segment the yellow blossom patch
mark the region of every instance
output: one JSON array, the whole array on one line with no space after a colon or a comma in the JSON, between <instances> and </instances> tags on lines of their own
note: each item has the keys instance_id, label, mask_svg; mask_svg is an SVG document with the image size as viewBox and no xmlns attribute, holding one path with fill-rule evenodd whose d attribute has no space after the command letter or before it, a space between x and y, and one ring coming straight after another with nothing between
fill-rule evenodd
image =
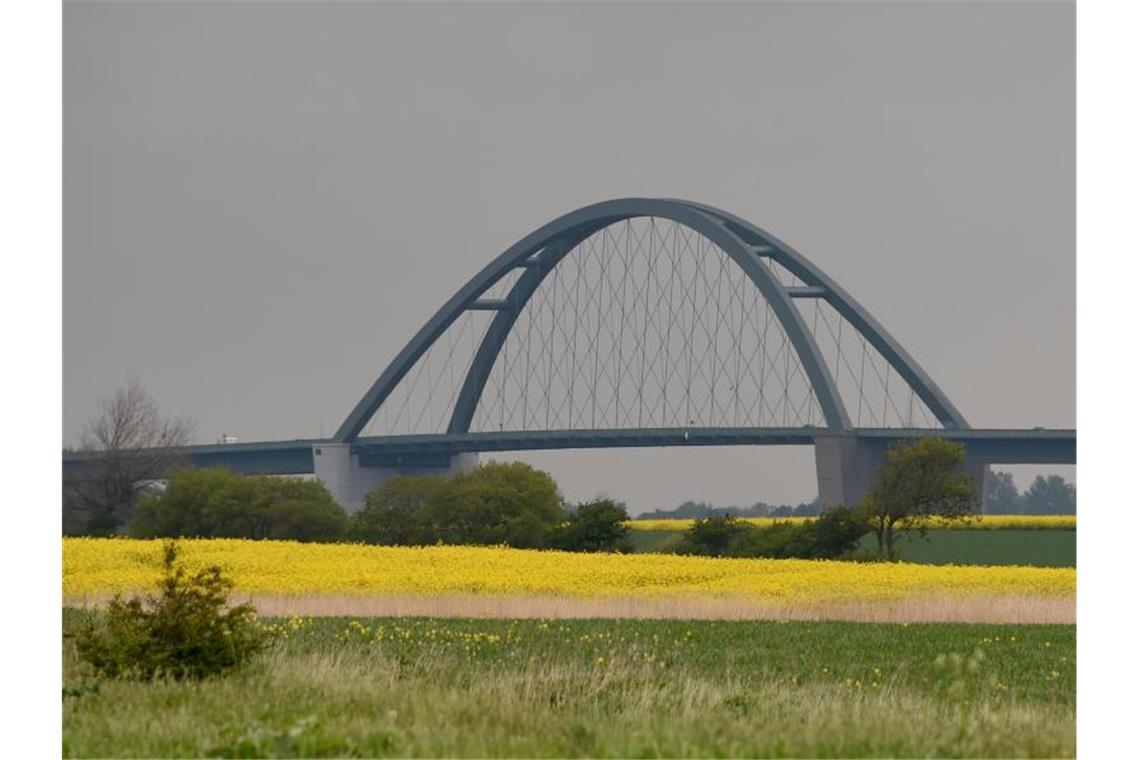
<instances>
[{"instance_id":1,"label":"yellow blossom patch","mask_svg":"<svg viewBox=\"0 0 1140 760\"><path fill-rule=\"evenodd\" d=\"M182 556L189 568L218 565L235 581L238 594L279 595L338 594L342 595L445 594L534 595L593 597L678 595L744 596L771 602L818 602L889 599L931 594L986 596L1073 596L1077 577L1074 568L953 566L801 560L731 559L652 554L585 554L492 547L382 547L353 544L320 544L232 539L181 540ZM67 538L63 540L63 595L72 599L154 588L160 574L161 540Z\"/></svg>"}]
</instances>

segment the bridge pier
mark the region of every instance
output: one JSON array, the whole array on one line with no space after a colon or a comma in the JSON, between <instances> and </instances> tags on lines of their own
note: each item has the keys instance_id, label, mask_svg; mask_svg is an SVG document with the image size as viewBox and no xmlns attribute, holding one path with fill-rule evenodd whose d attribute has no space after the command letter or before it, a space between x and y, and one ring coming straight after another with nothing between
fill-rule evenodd
<instances>
[{"instance_id":1,"label":"bridge pier","mask_svg":"<svg viewBox=\"0 0 1140 760\"><path fill-rule=\"evenodd\" d=\"M450 475L471 470L478 465L478 454L469 452L447 455L392 457L381 460L352 450L354 444L340 443L323 443L313 446L314 473L327 487L335 499L350 515L363 508L367 494L391 478L400 475Z\"/></svg>"},{"instance_id":2,"label":"bridge pier","mask_svg":"<svg viewBox=\"0 0 1140 760\"><path fill-rule=\"evenodd\" d=\"M820 503L824 509L836 506L856 506L870 486L879 467L885 459L887 449L891 441L885 438L871 439L845 435L817 435L814 443ZM980 500L979 512L986 512L985 492L986 482L989 476L989 464L973 455L967 445L965 469L972 479Z\"/></svg>"}]
</instances>

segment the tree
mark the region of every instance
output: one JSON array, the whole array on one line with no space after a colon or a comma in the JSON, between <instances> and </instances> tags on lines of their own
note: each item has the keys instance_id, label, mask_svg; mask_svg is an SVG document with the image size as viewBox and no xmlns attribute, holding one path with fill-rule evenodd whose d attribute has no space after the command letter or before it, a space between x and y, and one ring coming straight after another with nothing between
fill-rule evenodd
<instances>
[{"instance_id":1,"label":"tree","mask_svg":"<svg viewBox=\"0 0 1140 760\"><path fill-rule=\"evenodd\" d=\"M1076 514L1076 487L1055 474L1045 477L1038 475L1024 494L1025 511L1030 514Z\"/></svg>"},{"instance_id":2,"label":"tree","mask_svg":"<svg viewBox=\"0 0 1140 760\"><path fill-rule=\"evenodd\" d=\"M724 515L695 520L693 524L685 533L679 548L680 553L710 556L724 556L729 554L732 544L750 529L749 524L739 518L728 515Z\"/></svg>"},{"instance_id":3,"label":"tree","mask_svg":"<svg viewBox=\"0 0 1140 760\"><path fill-rule=\"evenodd\" d=\"M1024 505L1020 494L1013 480L1012 474L1004 471L996 471L991 473L986 482L986 505L989 512L1000 514L1015 514L1023 511Z\"/></svg>"},{"instance_id":4,"label":"tree","mask_svg":"<svg viewBox=\"0 0 1140 760\"><path fill-rule=\"evenodd\" d=\"M602 499L578 505L567 521L553 528L548 534L545 542L547 547L566 551L585 552L631 552L633 547L630 537L631 529L626 523L629 518L625 505L609 499Z\"/></svg>"},{"instance_id":5,"label":"tree","mask_svg":"<svg viewBox=\"0 0 1140 760\"><path fill-rule=\"evenodd\" d=\"M536 548L541 546L548 531L566 519L557 486L550 475L521 462L504 463L490 462L467 472L454 475L440 494L432 511L431 529L444 543L503 544L518 548Z\"/></svg>"},{"instance_id":6,"label":"tree","mask_svg":"<svg viewBox=\"0 0 1140 760\"><path fill-rule=\"evenodd\" d=\"M934 517L950 520L963 519L975 510L978 500L972 480L963 470L966 449L960 444L929 436L909 443L895 445L890 448L860 506L877 538L880 552L889 560L895 559L895 533L916 528L925 536L924 518Z\"/></svg>"},{"instance_id":7,"label":"tree","mask_svg":"<svg viewBox=\"0 0 1140 760\"><path fill-rule=\"evenodd\" d=\"M353 517L350 532L352 538L369 543L385 545L426 545L435 543L438 539L432 529L432 514L437 508L440 496L448 484L448 479L439 475L395 476L367 495L363 508Z\"/></svg>"},{"instance_id":8,"label":"tree","mask_svg":"<svg viewBox=\"0 0 1140 760\"><path fill-rule=\"evenodd\" d=\"M348 528L348 516L320 481L270 476L244 476L222 468L175 470L161 495L143 495L129 528L131 535L142 538L167 537L211 537L269 539L305 541L334 541L343 538Z\"/></svg>"},{"instance_id":9,"label":"tree","mask_svg":"<svg viewBox=\"0 0 1140 760\"><path fill-rule=\"evenodd\" d=\"M179 449L190 442L193 430L192 422L184 419L167 419L160 416L157 405L136 378L131 377L112 396L100 402L98 413L88 421L81 436L79 450L88 456L75 474L63 480L65 531L107 536L118 531L130 518L136 499L153 482L163 478L179 460Z\"/></svg>"},{"instance_id":10,"label":"tree","mask_svg":"<svg viewBox=\"0 0 1140 760\"><path fill-rule=\"evenodd\" d=\"M471 471L446 478L435 476L406 476L393 478L369 494L364 508L353 519L352 536L369 543L421 545L441 543L485 545L503 544L523 548L541 548L548 533L566 519L556 484L548 474L523 463L504 463L490 462Z\"/></svg>"}]
</instances>

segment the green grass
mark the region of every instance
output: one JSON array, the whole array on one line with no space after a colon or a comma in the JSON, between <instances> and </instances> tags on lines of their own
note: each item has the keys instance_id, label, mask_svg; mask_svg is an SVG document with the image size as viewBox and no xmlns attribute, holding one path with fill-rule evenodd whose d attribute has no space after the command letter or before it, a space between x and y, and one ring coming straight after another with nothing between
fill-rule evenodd
<instances>
[{"instance_id":1,"label":"green grass","mask_svg":"<svg viewBox=\"0 0 1140 760\"><path fill-rule=\"evenodd\" d=\"M1047 567L1076 567L1076 530L1017 529L999 530L948 530L928 531L926 538L913 534L898 544L898 554L903 561L925 564L1023 565ZM867 535L862 541L859 548L874 551L876 547L874 536Z\"/></svg>"},{"instance_id":2,"label":"green grass","mask_svg":"<svg viewBox=\"0 0 1140 760\"><path fill-rule=\"evenodd\" d=\"M928 530L926 540L915 534L899 542L899 553L902 560L922 564L1025 565L1047 567L1076 567L1076 531L1057 529L943 530ZM635 552L652 552L665 550L684 533L678 531L656 530L652 531L631 531ZM860 543L860 551L874 552L876 548L874 536L867 534Z\"/></svg>"},{"instance_id":3,"label":"green grass","mask_svg":"<svg viewBox=\"0 0 1140 760\"><path fill-rule=\"evenodd\" d=\"M628 620L542 621L538 620L314 619L294 625L278 620L283 632L272 650L253 665L224 678L197 683L99 681L78 662L68 640L64 648L63 756L817 756L1066 756L1075 753L1075 626L924 625ZM66 610L65 632L85 613Z\"/></svg>"}]
</instances>

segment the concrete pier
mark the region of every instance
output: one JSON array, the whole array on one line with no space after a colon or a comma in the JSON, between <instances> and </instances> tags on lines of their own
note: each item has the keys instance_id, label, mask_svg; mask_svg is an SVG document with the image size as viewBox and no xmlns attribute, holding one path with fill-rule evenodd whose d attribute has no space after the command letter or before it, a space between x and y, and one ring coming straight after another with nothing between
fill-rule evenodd
<instances>
[{"instance_id":1,"label":"concrete pier","mask_svg":"<svg viewBox=\"0 0 1140 760\"><path fill-rule=\"evenodd\" d=\"M816 436L814 443L818 486L821 504L824 509L836 506L856 506L869 488L880 466L885 459L890 440L884 439L871 439L849 435L821 435ZM972 478L979 497L981 513L986 512L985 495L986 482L989 475L989 464L973 454L967 444L965 469Z\"/></svg>"},{"instance_id":2,"label":"concrete pier","mask_svg":"<svg viewBox=\"0 0 1140 760\"><path fill-rule=\"evenodd\" d=\"M448 456L441 462L429 464L416 463L375 466L360 461L360 455L352 451L353 445L345 443L323 443L313 446L314 474L322 481L332 494L335 500L343 506L350 515L363 508L367 494L391 478L400 475L419 475L432 474L445 476L474 469L478 464L478 453L459 453Z\"/></svg>"}]
</instances>

